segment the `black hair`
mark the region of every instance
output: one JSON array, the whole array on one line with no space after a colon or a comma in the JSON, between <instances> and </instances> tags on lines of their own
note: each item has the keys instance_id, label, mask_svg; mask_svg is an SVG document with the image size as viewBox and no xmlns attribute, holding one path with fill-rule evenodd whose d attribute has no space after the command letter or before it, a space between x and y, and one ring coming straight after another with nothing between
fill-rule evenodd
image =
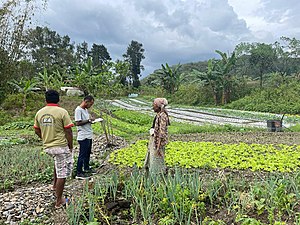
<instances>
[{"instance_id":1,"label":"black hair","mask_svg":"<svg viewBox=\"0 0 300 225\"><path fill-rule=\"evenodd\" d=\"M58 103L60 99L59 98L59 93L57 91L53 90L49 90L45 92L45 98L47 103L52 103L56 104Z\"/></svg>"},{"instance_id":2,"label":"black hair","mask_svg":"<svg viewBox=\"0 0 300 225\"><path fill-rule=\"evenodd\" d=\"M94 100L93 96L89 95L88 95L84 97L84 101L88 101L89 102L94 101Z\"/></svg>"}]
</instances>

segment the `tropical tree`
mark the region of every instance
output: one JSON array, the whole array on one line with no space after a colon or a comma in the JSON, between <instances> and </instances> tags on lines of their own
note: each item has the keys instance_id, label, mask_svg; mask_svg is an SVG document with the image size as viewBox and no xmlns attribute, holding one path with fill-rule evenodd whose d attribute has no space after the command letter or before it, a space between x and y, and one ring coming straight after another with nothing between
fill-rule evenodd
<instances>
[{"instance_id":1,"label":"tropical tree","mask_svg":"<svg viewBox=\"0 0 300 225\"><path fill-rule=\"evenodd\" d=\"M67 76L65 72L61 72L58 70L55 71L53 71L52 75L51 73L52 78L51 83L51 88L56 90L60 90L63 85L64 87Z\"/></svg>"},{"instance_id":2,"label":"tropical tree","mask_svg":"<svg viewBox=\"0 0 300 225\"><path fill-rule=\"evenodd\" d=\"M114 65L114 70L116 77L117 81L124 86L128 86L128 78L130 75L130 65L129 63L125 61L117 60Z\"/></svg>"},{"instance_id":3,"label":"tropical tree","mask_svg":"<svg viewBox=\"0 0 300 225\"><path fill-rule=\"evenodd\" d=\"M140 43L136 41L132 40L128 47L126 52L123 56L125 60L125 61L129 62L130 66L130 69L131 73L129 79L131 83L132 81L132 86L136 88L140 86L140 82L139 78L140 76L141 70L145 70L144 69L143 65L141 65L141 61L145 58L144 56L144 52L143 45Z\"/></svg>"},{"instance_id":4,"label":"tropical tree","mask_svg":"<svg viewBox=\"0 0 300 225\"><path fill-rule=\"evenodd\" d=\"M251 66L250 65L249 59L250 57L250 51L253 45L254 44L242 42L236 46L234 50L236 57L235 70L236 74L240 76L241 77L246 75L247 76L253 75L252 72L253 70Z\"/></svg>"},{"instance_id":5,"label":"tropical tree","mask_svg":"<svg viewBox=\"0 0 300 225\"><path fill-rule=\"evenodd\" d=\"M262 87L263 83L263 77L265 73L272 72L272 70L273 66L276 59L276 53L274 49L273 50L272 45L263 43L256 43L258 44L254 45L250 51L250 63L254 68L252 69L257 69L259 75L260 83L260 87Z\"/></svg>"},{"instance_id":6,"label":"tropical tree","mask_svg":"<svg viewBox=\"0 0 300 225\"><path fill-rule=\"evenodd\" d=\"M232 53L230 57L225 53L222 52L218 50L215 51L221 56L221 60L217 62L216 66L217 64L216 70L217 68L217 75L218 73L220 77L220 81L222 88L222 98L221 103L223 104L227 104L230 100L230 94L232 90L234 81L234 77L232 73L231 73L234 67L236 60L235 52Z\"/></svg>"},{"instance_id":7,"label":"tropical tree","mask_svg":"<svg viewBox=\"0 0 300 225\"><path fill-rule=\"evenodd\" d=\"M36 11L41 8L45 8L46 0L39 1L35 0L3 0L0 9L0 44L3 49L7 52L9 56L12 60L16 60L20 58L22 51L26 45L26 41L24 37L26 30L29 26L32 20L32 18Z\"/></svg>"},{"instance_id":8,"label":"tropical tree","mask_svg":"<svg viewBox=\"0 0 300 225\"><path fill-rule=\"evenodd\" d=\"M51 81L52 83L53 76L48 74L47 70L44 66L44 68L43 72L39 72L37 78L37 79L42 86L43 86L46 91L48 91L51 87Z\"/></svg>"},{"instance_id":9,"label":"tropical tree","mask_svg":"<svg viewBox=\"0 0 300 225\"><path fill-rule=\"evenodd\" d=\"M274 63L274 64L276 71L280 73L282 77L283 78L292 74L293 73L298 72L300 68L299 64L300 48L300 41L294 38L282 37L281 36L280 41L277 41L273 44L274 50L276 54L276 59Z\"/></svg>"},{"instance_id":10,"label":"tropical tree","mask_svg":"<svg viewBox=\"0 0 300 225\"><path fill-rule=\"evenodd\" d=\"M7 93L8 89L7 82L12 78L12 74L14 73L15 66L14 66L15 64L9 57L8 53L4 49L0 47L0 97L1 95L0 100L2 100L2 95L3 97L6 91Z\"/></svg>"},{"instance_id":11,"label":"tropical tree","mask_svg":"<svg viewBox=\"0 0 300 225\"><path fill-rule=\"evenodd\" d=\"M35 78L29 79L23 79L22 77L22 79L18 81L16 80L10 81L9 84L13 86L17 92L22 93L23 95L23 99L22 104L23 104L22 108L22 112L25 114L26 109L27 105L27 101L26 100L29 93L33 91L36 87L38 83Z\"/></svg>"},{"instance_id":12,"label":"tropical tree","mask_svg":"<svg viewBox=\"0 0 300 225\"><path fill-rule=\"evenodd\" d=\"M80 63L86 63L88 59L89 50L88 49L88 43L84 41L85 42L79 43L81 44L76 45L76 51L75 55L76 59L76 63L82 64Z\"/></svg>"},{"instance_id":13,"label":"tropical tree","mask_svg":"<svg viewBox=\"0 0 300 225\"><path fill-rule=\"evenodd\" d=\"M212 59L208 60L207 66L207 70L204 72L194 69L190 75L185 78L190 79L192 83L197 83L202 84L203 80L205 83L203 84L209 86L216 105L223 104L227 104L230 100L230 94L233 89L233 85L235 81L233 74L232 76L232 71L234 67L236 61L236 57L234 51L229 58L227 54L217 50L215 51L221 56L221 60Z\"/></svg>"},{"instance_id":14,"label":"tropical tree","mask_svg":"<svg viewBox=\"0 0 300 225\"><path fill-rule=\"evenodd\" d=\"M92 80L92 76L96 75L96 73L92 64L92 59L90 58L88 58L87 62L77 66L75 69L74 73L71 75L72 83L75 86L81 89L84 93L86 95L90 94L92 90L92 88L94 84Z\"/></svg>"},{"instance_id":15,"label":"tropical tree","mask_svg":"<svg viewBox=\"0 0 300 225\"><path fill-rule=\"evenodd\" d=\"M110 54L109 53L107 49L104 45L98 45L94 43L89 53L89 57L93 58L92 59L94 69L95 68L101 68L103 64L104 64L111 60Z\"/></svg>"},{"instance_id":16,"label":"tropical tree","mask_svg":"<svg viewBox=\"0 0 300 225\"><path fill-rule=\"evenodd\" d=\"M215 104L216 105L220 104L221 88L220 74L217 70L217 60L213 59L209 59L207 65L207 70L204 72L194 69L192 73L192 74L194 78L192 82L197 82L204 81L205 83L205 85L209 86L214 100Z\"/></svg>"},{"instance_id":17,"label":"tropical tree","mask_svg":"<svg viewBox=\"0 0 300 225\"><path fill-rule=\"evenodd\" d=\"M173 94L178 90L182 80L181 77L180 69L181 65L179 64L174 67L170 67L167 62L165 66L163 64L161 65L162 67L161 71L158 72L159 75L161 80L161 83L163 87L168 93Z\"/></svg>"},{"instance_id":18,"label":"tropical tree","mask_svg":"<svg viewBox=\"0 0 300 225\"><path fill-rule=\"evenodd\" d=\"M56 31L51 30L46 27L38 27L38 26L34 29L30 29L27 34L28 42L28 47L29 55L33 62L36 68L37 72L41 72L45 66L50 73L57 70L63 71L63 70L72 66L75 62L74 48L75 48L68 35L63 36L59 35Z\"/></svg>"}]
</instances>

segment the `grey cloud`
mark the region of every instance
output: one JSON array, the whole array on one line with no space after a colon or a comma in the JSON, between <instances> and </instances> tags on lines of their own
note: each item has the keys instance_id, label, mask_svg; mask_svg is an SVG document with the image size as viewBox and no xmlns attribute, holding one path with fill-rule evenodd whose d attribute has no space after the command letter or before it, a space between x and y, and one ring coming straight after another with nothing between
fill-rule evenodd
<instances>
[{"instance_id":1,"label":"grey cloud","mask_svg":"<svg viewBox=\"0 0 300 225\"><path fill-rule=\"evenodd\" d=\"M184 1L180 0L116 0L112 1L98 0L80 1L82 0L50 0L47 12L45 14L45 19L49 27L61 34L67 34L77 43L85 41L91 46L92 43L104 44L108 49L113 59L121 59L132 39L144 44L146 58L143 62L147 72L156 65L159 69L161 64L166 63L173 64L191 62L208 59L215 55L214 51L217 49L223 51L232 51L239 42L251 38L251 35L244 20L238 19L238 17L226 0L188 0Z\"/></svg>"},{"instance_id":2,"label":"grey cloud","mask_svg":"<svg viewBox=\"0 0 300 225\"><path fill-rule=\"evenodd\" d=\"M267 0L262 0L262 3L263 7L257 12L260 16L264 17L267 22L274 23L280 23L278 24L285 23L296 23L298 28L298 22L300 18L299 12L300 6L300 1L296 0L283 1L281 0L271 0L273 1Z\"/></svg>"}]
</instances>

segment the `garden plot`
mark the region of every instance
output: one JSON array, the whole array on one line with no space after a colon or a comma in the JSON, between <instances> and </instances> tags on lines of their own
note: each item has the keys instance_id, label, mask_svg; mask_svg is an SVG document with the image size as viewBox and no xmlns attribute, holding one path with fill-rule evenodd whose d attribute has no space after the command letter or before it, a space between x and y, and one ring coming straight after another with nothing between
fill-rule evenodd
<instances>
[{"instance_id":1,"label":"garden plot","mask_svg":"<svg viewBox=\"0 0 300 225\"><path fill-rule=\"evenodd\" d=\"M146 106L144 107L138 106L135 104L126 103L125 101L118 100L114 100L110 102L112 103L111 104L118 107L129 110L139 111L143 110L150 111L151 109L151 108Z\"/></svg>"},{"instance_id":2,"label":"garden plot","mask_svg":"<svg viewBox=\"0 0 300 225\"><path fill-rule=\"evenodd\" d=\"M266 120L262 119L245 118L235 117L237 116L224 115L209 113L194 109L182 108L171 108L171 106L168 106L169 115L179 122L187 122L199 125L207 124L228 125L238 126L245 127L251 127L266 128ZM151 107L147 107L145 102L139 100L133 99L127 99L125 100L115 100L111 102L112 105L129 110L140 111L144 113L153 111ZM285 123L284 126L288 127L292 125ZM152 105L149 102L148 105Z\"/></svg>"}]
</instances>

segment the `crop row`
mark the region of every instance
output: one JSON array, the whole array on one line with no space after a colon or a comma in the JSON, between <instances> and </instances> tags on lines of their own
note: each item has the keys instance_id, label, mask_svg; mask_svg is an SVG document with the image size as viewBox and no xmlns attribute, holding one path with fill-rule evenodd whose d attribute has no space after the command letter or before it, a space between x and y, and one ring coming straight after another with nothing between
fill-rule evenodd
<instances>
[{"instance_id":1,"label":"crop row","mask_svg":"<svg viewBox=\"0 0 300 225\"><path fill-rule=\"evenodd\" d=\"M134 111L127 110L121 109L114 110L109 114L104 114L103 117L105 119L106 123L110 128L110 132L113 132L113 134L123 137L129 140L133 138L137 135L143 134L146 135L148 134L148 130L151 128L153 119L154 117L149 115ZM213 132L240 131L248 131L254 129L248 128L243 128L237 127L230 125L205 125L201 126L190 124L187 127L187 124L173 121L171 117L171 126L169 126L169 134L186 134L190 133ZM100 133L103 132L103 127L98 123L93 125L93 128L96 133Z\"/></svg>"},{"instance_id":2,"label":"crop row","mask_svg":"<svg viewBox=\"0 0 300 225\"><path fill-rule=\"evenodd\" d=\"M266 145L260 144L247 144L243 143L235 144L228 144L208 142L187 142L175 141L169 143L166 148L166 164L171 167L177 166L187 168L220 168L243 169L249 169L253 171L263 170L266 171L273 171L288 172L293 171L300 167L300 146L294 145L290 146L281 144L276 146L271 144ZM147 140L142 140L135 143L126 148L116 151L111 154L110 161L116 165L133 167L135 165L140 168L143 166L143 162L147 149Z\"/></svg>"},{"instance_id":3,"label":"crop row","mask_svg":"<svg viewBox=\"0 0 300 225\"><path fill-rule=\"evenodd\" d=\"M268 120L272 120L276 119L279 120L281 119L283 115L282 114L266 113L260 112L246 111L230 109L220 108L202 107L188 106L189 110L190 109L198 110L200 112L207 113L211 113L215 115L236 117L242 119L251 119L264 121ZM145 104L151 106L151 103L141 99L137 100L133 99L122 99L122 101L126 102L129 104L139 107L141 104ZM300 119L299 115L295 115L285 114L284 119L285 122L292 123L296 123L300 121ZM181 105L172 105L172 109L178 107L179 111L180 109L185 110L186 107Z\"/></svg>"}]
</instances>

